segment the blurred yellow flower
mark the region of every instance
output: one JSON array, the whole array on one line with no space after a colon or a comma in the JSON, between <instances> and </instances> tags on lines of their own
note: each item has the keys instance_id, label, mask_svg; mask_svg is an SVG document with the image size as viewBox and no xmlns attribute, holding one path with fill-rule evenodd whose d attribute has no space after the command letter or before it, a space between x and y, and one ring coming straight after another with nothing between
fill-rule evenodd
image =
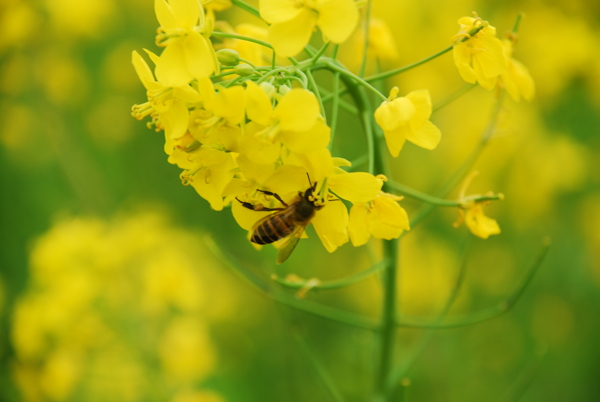
<instances>
[{"instance_id":1,"label":"blurred yellow flower","mask_svg":"<svg viewBox=\"0 0 600 402\"><path fill-rule=\"evenodd\" d=\"M359 13L353 0L302 0L298 1L280 0L260 0L259 7L261 16L270 26L268 30L269 40L278 54L288 57L295 56L308 44L315 25L319 27L324 37L324 40L339 44L345 41L355 28L359 18Z\"/></svg>"},{"instance_id":2,"label":"blurred yellow flower","mask_svg":"<svg viewBox=\"0 0 600 402\"><path fill-rule=\"evenodd\" d=\"M406 140L410 141L416 145L429 150L434 149L438 144L441 138L440 130L432 123L429 120L432 110L430 95L428 90L420 90L411 92L404 97L397 97L399 89L395 86L390 92L389 98L378 107L375 112L375 118L379 126L383 129L387 145L390 152L394 157L398 156Z\"/></svg>"},{"instance_id":3,"label":"blurred yellow flower","mask_svg":"<svg viewBox=\"0 0 600 402\"><path fill-rule=\"evenodd\" d=\"M474 171L465 178L462 184L459 196L459 201L462 203L458 210L459 216L458 220L453 225L456 229L464 222L472 234L483 239L487 239L491 235L501 234L500 228L496 220L488 217L484 214L483 207L483 203L489 203L489 201L481 202L477 202L472 199L465 198L466 189L475 177L480 173ZM504 198L500 193L500 199Z\"/></svg>"},{"instance_id":4,"label":"blurred yellow flower","mask_svg":"<svg viewBox=\"0 0 600 402\"><path fill-rule=\"evenodd\" d=\"M502 44L496 36L496 28L492 26L486 21L481 20L479 17L474 18L470 17L463 17L458 20L460 27L459 33L453 37L459 39L454 45L453 51L454 59L456 65L462 78L466 81L472 83L478 82L483 88L490 90L496 86L497 80L500 75L506 73L508 65L506 56L503 49ZM472 37L469 36L469 32L480 26L484 27ZM462 41L466 35L467 40Z\"/></svg>"},{"instance_id":5,"label":"blurred yellow flower","mask_svg":"<svg viewBox=\"0 0 600 402\"><path fill-rule=\"evenodd\" d=\"M204 271L197 268L199 263L206 269L212 264L205 252L199 250L197 237L168 225L160 213L126 214L111 222L89 218L69 219L59 223L37 241L32 251L29 285L15 305L12 316L11 339L15 354L12 367L14 380L25 401L58 401L79 400L79 395L92 396L101 400L137 401L151 399L157 391L168 400L197 387L214 371L217 356L208 328L211 309L218 299L205 303L206 294L217 282L207 286ZM207 391L208 400L221 401L218 396Z\"/></svg>"},{"instance_id":6,"label":"blurred yellow flower","mask_svg":"<svg viewBox=\"0 0 600 402\"><path fill-rule=\"evenodd\" d=\"M535 84L527 68L519 61L512 57L513 51L513 42L507 38L502 41L503 48L508 61L508 67L505 73L501 74L500 76L506 90L515 101L519 101L523 97L526 101L531 101L535 94Z\"/></svg>"}]
</instances>

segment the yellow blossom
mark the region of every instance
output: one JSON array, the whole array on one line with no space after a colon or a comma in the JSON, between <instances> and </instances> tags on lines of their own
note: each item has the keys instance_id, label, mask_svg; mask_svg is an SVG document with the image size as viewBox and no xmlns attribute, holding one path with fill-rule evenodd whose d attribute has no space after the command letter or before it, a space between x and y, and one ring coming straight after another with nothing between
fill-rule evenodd
<instances>
[{"instance_id":1,"label":"yellow blossom","mask_svg":"<svg viewBox=\"0 0 600 402\"><path fill-rule=\"evenodd\" d=\"M208 36L212 30L212 21L205 18L203 9L199 4L198 0L155 0L155 10L157 18L161 25L156 41L158 45L166 47L162 54L159 62L156 67L156 74L159 81L169 86L180 86L185 85L196 79L209 76L213 73L219 74L219 65L213 48Z\"/></svg>"},{"instance_id":2,"label":"yellow blossom","mask_svg":"<svg viewBox=\"0 0 600 402\"><path fill-rule=\"evenodd\" d=\"M153 115L153 120L157 127L164 130L168 138L178 138L184 135L187 129L187 122L189 118L189 111L186 104L198 102L202 99L199 94L193 88L186 84L175 87L168 86L155 79L149 67L146 62L138 52L133 51L132 56L132 62L139 78L142 83L147 90L148 102L140 105L133 106L133 116L140 120L149 115ZM155 64L159 63L160 57L147 50L146 51Z\"/></svg>"},{"instance_id":3,"label":"yellow blossom","mask_svg":"<svg viewBox=\"0 0 600 402\"><path fill-rule=\"evenodd\" d=\"M513 42L508 39L503 39L502 43L505 54L508 60L508 67L505 73L500 76L506 90L515 101L519 101L522 97L528 101L532 100L535 94L535 84L527 68L519 61L512 57L513 51Z\"/></svg>"},{"instance_id":4,"label":"yellow blossom","mask_svg":"<svg viewBox=\"0 0 600 402\"><path fill-rule=\"evenodd\" d=\"M260 0L259 7L262 18L270 25L268 33L269 39L277 53L286 57L296 56L308 43L315 26L319 27L324 37L324 40L339 44L345 41L355 28L359 18L359 14L353 0L300 0L296 1L284 0Z\"/></svg>"},{"instance_id":5,"label":"yellow blossom","mask_svg":"<svg viewBox=\"0 0 600 402\"><path fill-rule=\"evenodd\" d=\"M380 192L373 200L367 203L355 203L351 209L350 213L349 230L350 238L354 246L360 246L367 243L371 235L377 238L389 240L399 237L404 230L410 230L409 220L406 212L397 202L404 198L386 193Z\"/></svg>"},{"instance_id":6,"label":"yellow blossom","mask_svg":"<svg viewBox=\"0 0 600 402\"><path fill-rule=\"evenodd\" d=\"M246 92L246 109L248 117L254 124L248 124L246 133L242 141L240 152L247 153L255 162L272 163L279 157L280 143L294 153L307 153L320 148L325 148L329 142L330 130L321 117L318 102L314 94L304 89L296 88L289 91L279 99L276 107L272 108L272 102L267 93L258 84L248 80Z\"/></svg>"},{"instance_id":7,"label":"yellow blossom","mask_svg":"<svg viewBox=\"0 0 600 402\"><path fill-rule=\"evenodd\" d=\"M191 185L201 197L208 201L213 209L218 211L222 210L224 205L222 193L227 185L232 179L234 174L232 170L236 166L231 153L223 152L206 146L202 146L197 149L188 153L187 159L190 164L187 168L180 176L184 185Z\"/></svg>"},{"instance_id":8,"label":"yellow blossom","mask_svg":"<svg viewBox=\"0 0 600 402\"><path fill-rule=\"evenodd\" d=\"M490 25L487 21L483 21L479 18L463 17L458 20L460 27L459 33L453 37L459 39L454 45L453 50L454 60L461 76L466 81L472 83L478 82L483 88L490 90L494 88L500 75L506 73L508 64L501 42L496 36L496 28ZM474 29L481 26L484 27L472 37L469 37L469 32ZM469 38L463 42L465 36Z\"/></svg>"},{"instance_id":9,"label":"yellow blossom","mask_svg":"<svg viewBox=\"0 0 600 402\"><path fill-rule=\"evenodd\" d=\"M203 78L198 80L198 86L203 102L202 106L195 109L192 113L188 127L190 132L195 139L203 144L212 144L229 151L237 151L237 141L242 132L238 125L244 120L245 104L245 92L243 87L239 86L235 86L228 88L220 88L217 93L213 84L208 78Z\"/></svg>"},{"instance_id":10,"label":"yellow blossom","mask_svg":"<svg viewBox=\"0 0 600 402\"><path fill-rule=\"evenodd\" d=\"M466 189L474 178L479 174L476 170L464 179L459 195L459 199L462 204L458 211L459 213L459 219L452 225L455 227L459 227L464 222L469 229L474 235L483 239L487 239L491 235L500 234L501 230L496 220L488 217L484 214L483 208L483 204L490 201L476 202L472 199L468 199L465 197Z\"/></svg>"},{"instance_id":11,"label":"yellow blossom","mask_svg":"<svg viewBox=\"0 0 600 402\"><path fill-rule=\"evenodd\" d=\"M383 129L389 151L394 157L398 156L406 140L410 141L416 145L429 150L434 149L438 144L441 138L440 130L432 123L429 120L432 110L430 95L428 90L420 90L411 92L404 97L397 97L399 89L395 87L391 90L389 98L380 105L375 112L375 118L379 126Z\"/></svg>"}]
</instances>

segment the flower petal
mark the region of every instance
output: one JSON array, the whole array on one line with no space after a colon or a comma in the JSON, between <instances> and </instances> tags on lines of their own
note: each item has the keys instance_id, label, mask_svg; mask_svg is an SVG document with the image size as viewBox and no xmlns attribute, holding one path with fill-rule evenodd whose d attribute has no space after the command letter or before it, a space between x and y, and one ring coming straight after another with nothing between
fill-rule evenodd
<instances>
[{"instance_id":1,"label":"flower petal","mask_svg":"<svg viewBox=\"0 0 600 402\"><path fill-rule=\"evenodd\" d=\"M380 191L382 186L383 182L371 174L363 172L352 172L354 173L338 174L329 178L328 183L329 188L338 196L353 203L366 203L374 199Z\"/></svg>"},{"instance_id":2,"label":"flower petal","mask_svg":"<svg viewBox=\"0 0 600 402\"><path fill-rule=\"evenodd\" d=\"M321 210L317 211L316 215L311 221L320 239L325 247L330 253L334 251L340 246L346 243L349 239L347 230L348 222L348 212L346 207L343 202L337 201L329 201Z\"/></svg>"},{"instance_id":3,"label":"flower petal","mask_svg":"<svg viewBox=\"0 0 600 402\"><path fill-rule=\"evenodd\" d=\"M166 28L174 28L177 26L173 12L170 5L164 0L155 0L155 12L159 23L161 27Z\"/></svg>"},{"instance_id":4,"label":"flower petal","mask_svg":"<svg viewBox=\"0 0 600 402\"><path fill-rule=\"evenodd\" d=\"M259 0L259 8L261 16L267 23L272 24L287 21L296 17L302 10L302 8L296 6L293 1L283 0Z\"/></svg>"},{"instance_id":5,"label":"flower petal","mask_svg":"<svg viewBox=\"0 0 600 402\"><path fill-rule=\"evenodd\" d=\"M185 52L181 41L175 41L165 48L161 55L155 70L157 80L165 86L174 87L188 85L190 81L194 78L187 68L185 57Z\"/></svg>"},{"instance_id":6,"label":"flower petal","mask_svg":"<svg viewBox=\"0 0 600 402\"><path fill-rule=\"evenodd\" d=\"M439 143L441 139L441 133L439 129L432 123L430 121L426 121L424 125L420 129L416 130L410 129L406 131L406 139L416 145L429 150L436 148Z\"/></svg>"},{"instance_id":7,"label":"flower petal","mask_svg":"<svg viewBox=\"0 0 600 402\"><path fill-rule=\"evenodd\" d=\"M324 0L318 7L319 16L316 24L321 30L325 37L335 43L342 43L347 39L356 27L359 19L359 13L353 0Z\"/></svg>"},{"instance_id":8,"label":"flower petal","mask_svg":"<svg viewBox=\"0 0 600 402\"><path fill-rule=\"evenodd\" d=\"M257 84L252 81L246 81L246 112L250 120L264 126L270 126L273 120L273 111L269 97Z\"/></svg>"},{"instance_id":9,"label":"flower petal","mask_svg":"<svg viewBox=\"0 0 600 402\"><path fill-rule=\"evenodd\" d=\"M357 247L366 244L370 238L370 234L368 228L368 216L367 218L368 211L365 204L356 204L350 209L348 230L353 246Z\"/></svg>"},{"instance_id":10,"label":"flower petal","mask_svg":"<svg viewBox=\"0 0 600 402\"><path fill-rule=\"evenodd\" d=\"M299 88L295 88L285 94L279 102L275 109L275 114L280 122L280 126L282 130L302 131L306 131L312 128L319 117L320 109L316 96L311 92L307 90Z\"/></svg>"},{"instance_id":11,"label":"flower petal","mask_svg":"<svg viewBox=\"0 0 600 402\"><path fill-rule=\"evenodd\" d=\"M463 41L453 46L453 56L455 64L462 78L467 82L472 83L476 83L476 77L475 72L471 66L471 54L469 49Z\"/></svg>"},{"instance_id":12,"label":"flower petal","mask_svg":"<svg viewBox=\"0 0 600 402\"><path fill-rule=\"evenodd\" d=\"M183 48L186 66L191 75L195 78L209 77L216 70L213 61L214 51L208 39L196 32L190 32L184 40L183 38Z\"/></svg>"},{"instance_id":13,"label":"flower petal","mask_svg":"<svg viewBox=\"0 0 600 402\"><path fill-rule=\"evenodd\" d=\"M413 103L415 110L414 114L410 120L409 123L413 129L417 129L423 126L429 119L431 115L432 111L431 97L428 90L424 89L411 92L405 96Z\"/></svg>"},{"instance_id":14,"label":"flower petal","mask_svg":"<svg viewBox=\"0 0 600 402\"><path fill-rule=\"evenodd\" d=\"M137 51L132 51L132 63L137 74L140 80L144 86L147 90L153 89L156 84L154 77L149 67L146 62L142 57Z\"/></svg>"},{"instance_id":15,"label":"flower petal","mask_svg":"<svg viewBox=\"0 0 600 402\"><path fill-rule=\"evenodd\" d=\"M393 157L397 157L402 149L407 137L408 132L412 130L410 128L408 124L402 125L393 130L384 130L384 134L386 141L387 146L390 152Z\"/></svg>"},{"instance_id":16,"label":"flower petal","mask_svg":"<svg viewBox=\"0 0 600 402\"><path fill-rule=\"evenodd\" d=\"M170 4L173 15L178 26L187 29L191 29L197 25L199 19L200 13L200 8L198 0L170 0Z\"/></svg>"},{"instance_id":17,"label":"flower petal","mask_svg":"<svg viewBox=\"0 0 600 402\"><path fill-rule=\"evenodd\" d=\"M214 107L214 114L225 119L229 125L235 125L240 124L244 117L245 107L245 92L243 87L239 86L235 86L228 88L224 88L219 91Z\"/></svg>"},{"instance_id":18,"label":"flower petal","mask_svg":"<svg viewBox=\"0 0 600 402\"><path fill-rule=\"evenodd\" d=\"M465 218L465 224L474 235L486 240L491 235L499 234L501 231L497 221L484 215L482 204L475 204L473 207L467 210Z\"/></svg>"},{"instance_id":19,"label":"flower petal","mask_svg":"<svg viewBox=\"0 0 600 402\"><path fill-rule=\"evenodd\" d=\"M299 14L291 19L284 22L273 23L268 30L269 41L273 46L278 55L285 57L292 57L298 54L309 42L317 17L313 11L303 8Z\"/></svg>"},{"instance_id":20,"label":"flower petal","mask_svg":"<svg viewBox=\"0 0 600 402\"><path fill-rule=\"evenodd\" d=\"M317 121L312 128L306 131L299 132L291 131L283 131L280 135L281 142L294 153L308 153L321 148L326 148L329 143L331 129L322 120L317 120Z\"/></svg>"}]
</instances>

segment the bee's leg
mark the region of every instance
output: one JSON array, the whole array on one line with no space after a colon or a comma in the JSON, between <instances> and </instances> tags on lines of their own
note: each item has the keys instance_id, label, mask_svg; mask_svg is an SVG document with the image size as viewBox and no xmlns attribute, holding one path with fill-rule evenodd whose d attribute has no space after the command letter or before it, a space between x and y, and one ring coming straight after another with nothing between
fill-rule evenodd
<instances>
[{"instance_id":1,"label":"bee's leg","mask_svg":"<svg viewBox=\"0 0 600 402\"><path fill-rule=\"evenodd\" d=\"M256 204L256 205L246 202L239 200L236 196L236 200L240 202L241 203L243 207L250 209L254 211L280 211L284 209L285 208L267 208L265 207L261 204Z\"/></svg>"},{"instance_id":2,"label":"bee's leg","mask_svg":"<svg viewBox=\"0 0 600 402\"><path fill-rule=\"evenodd\" d=\"M277 200L283 205L288 208L288 204L285 203L278 194L273 192L257 189L257 191L261 192L267 195L272 196Z\"/></svg>"}]
</instances>

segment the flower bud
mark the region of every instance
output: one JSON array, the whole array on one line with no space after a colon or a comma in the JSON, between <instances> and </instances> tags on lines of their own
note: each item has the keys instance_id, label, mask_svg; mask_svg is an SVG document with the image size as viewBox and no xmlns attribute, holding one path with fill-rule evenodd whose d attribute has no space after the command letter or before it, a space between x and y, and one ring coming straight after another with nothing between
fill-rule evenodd
<instances>
[{"instance_id":1,"label":"flower bud","mask_svg":"<svg viewBox=\"0 0 600 402\"><path fill-rule=\"evenodd\" d=\"M287 94L291 89L290 87L284 84L280 86L278 90L279 94L281 94L283 96Z\"/></svg>"},{"instance_id":2,"label":"flower bud","mask_svg":"<svg viewBox=\"0 0 600 402\"><path fill-rule=\"evenodd\" d=\"M254 68L249 65L245 63L243 63L238 65L234 68L234 72L239 75L242 76L250 76L254 74Z\"/></svg>"},{"instance_id":3,"label":"flower bud","mask_svg":"<svg viewBox=\"0 0 600 402\"><path fill-rule=\"evenodd\" d=\"M232 49L221 49L216 52L217 59L220 63L225 66L235 66L239 63L240 59L239 53Z\"/></svg>"},{"instance_id":4,"label":"flower bud","mask_svg":"<svg viewBox=\"0 0 600 402\"><path fill-rule=\"evenodd\" d=\"M259 87L270 97L268 98L273 98L273 96L276 92L276 90L274 86L271 83L267 82L263 82L259 84Z\"/></svg>"}]
</instances>

